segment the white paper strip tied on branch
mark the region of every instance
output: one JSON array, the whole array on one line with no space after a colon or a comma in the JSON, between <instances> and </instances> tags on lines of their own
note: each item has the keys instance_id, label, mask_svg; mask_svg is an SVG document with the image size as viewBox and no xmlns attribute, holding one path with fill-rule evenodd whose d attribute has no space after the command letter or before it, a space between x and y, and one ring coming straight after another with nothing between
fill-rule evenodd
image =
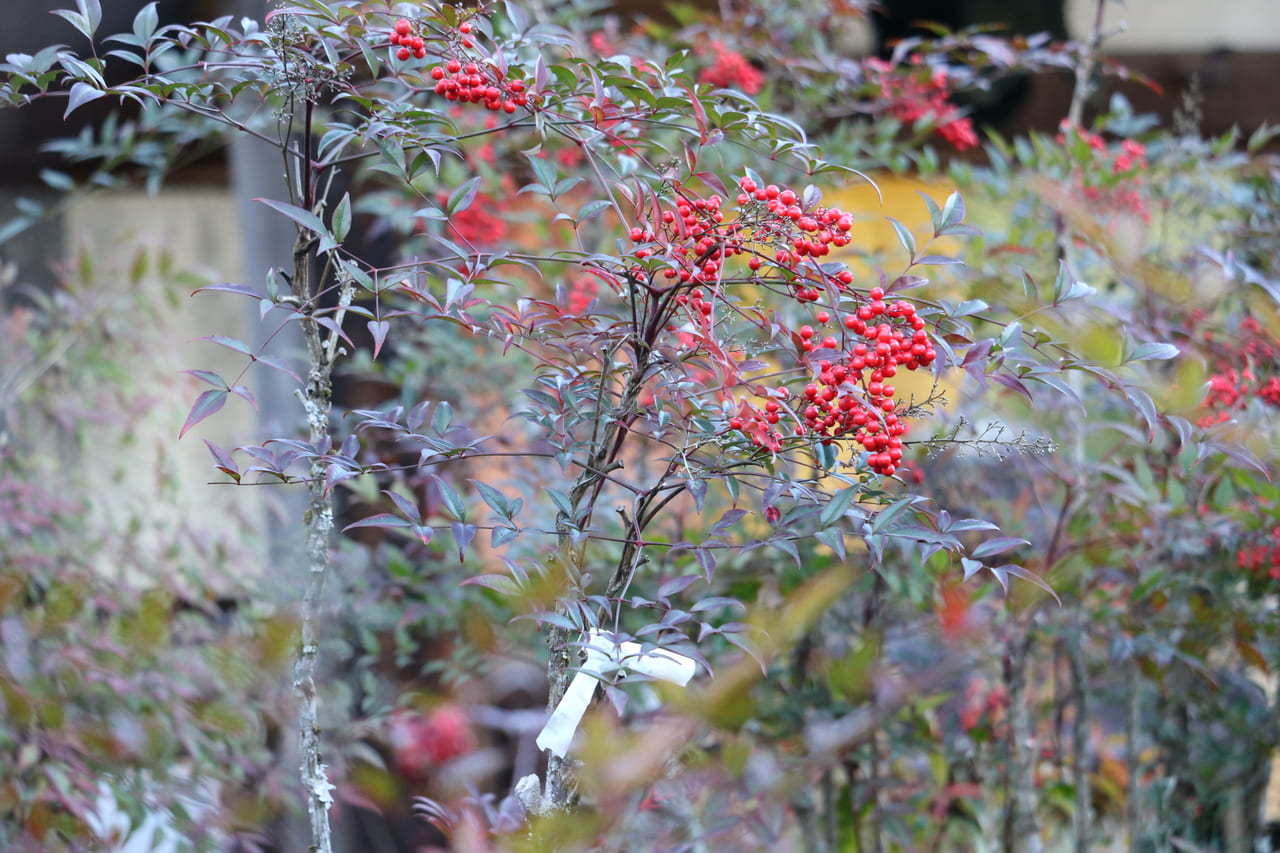
<instances>
[{"instance_id":1,"label":"white paper strip tied on branch","mask_svg":"<svg viewBox=\"0 0 1280 853\"><path fill-rule=\"evenodd\" d=\"M691 658L665 649L653 648L643 652L642 644L634 642L617 643L594 629L586 633L584 649L587 656L580 670L575 675L535 742L540 749L547 750L562 758L567 755L571 742L600 681L612 683L615 672L633 673L685 687L696 671L696 662Z\"/></svg>"}]
</instances>

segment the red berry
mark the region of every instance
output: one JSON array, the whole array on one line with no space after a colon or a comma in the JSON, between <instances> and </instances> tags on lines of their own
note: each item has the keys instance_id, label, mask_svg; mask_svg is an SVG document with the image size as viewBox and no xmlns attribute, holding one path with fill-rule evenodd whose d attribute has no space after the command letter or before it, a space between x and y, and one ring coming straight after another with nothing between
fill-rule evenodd
<instances>
[{"instance_id":1,"label":"red berry","mask_svg":"<svg viewBox=\"0 0 1280 853\"><path fill-rule=\"evenodd\" d=\"M473 28L471 22L464 22L459 25L459 32L465 35L470 34Z\"/></svg>"},{"instance_id":2,"label":"red berry","mask_svg":"<svg viewBox=\"0 0 1280 853\"><path fill-rule=\"evenodd\" d=\"M816 318L817 322L823 324L827 323L830 319L830 314L826 310L817 312Z\"/></svg>"},{"instance_id":3,"label":"red berry","mask_svg":"<svg viewBox=\"0 0 1280 853\"><path fill-rule=\"evenodd\" d=\"M402 47L397 50L396 55L399 60L404 61L409 60L413 53L407 47Z\"/></svg>"},{"instance_id":4,"label":"red berry","mask_svg":"<svg viewBox=\"0 0 1280 853\"><path fill-rule=\"evenodd\" d=\"M399 19L394 24L395 33L401 36L410 34L412 28L410 22L404 19Z\"/></svg>"}]
</instances>

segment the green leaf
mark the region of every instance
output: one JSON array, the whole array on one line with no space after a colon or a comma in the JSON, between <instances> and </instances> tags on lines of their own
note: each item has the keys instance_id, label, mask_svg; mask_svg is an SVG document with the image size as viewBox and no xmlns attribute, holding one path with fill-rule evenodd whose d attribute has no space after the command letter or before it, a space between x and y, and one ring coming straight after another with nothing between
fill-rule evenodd
<instances>
[{"instance_id":1,"label":"green leaf","mask_svg":"<svg viewBox=\"0 0 1280 853\"><path fill-rule=\"evenodd\" d=\"M907 252L913 264L916 257L916 243L914 237L909 229L899 221L891 217L886 217L893 228L897 236L900 243Z\"/></svg>"},{"instance_id":2,"label":"green leaf","mask_svg":"<svg viewBox=\"0 0 1280 853\"><path fill-rule=\"evenodd\" d=\"M512 514L509 500L497 489L479 480L471 479L470 481L482 498L496 513L509 520Z\"/></svg>"},{"instance_id":3,"label":"green leaf","mask_svg":"<svg viewBox=\"0 0 1280 853\"><path fill-rule=\"evenodd\" d=\"M862 489L858 486L849 486L833 495L821 512L819 519L819 525L824 528L830 527L842 519L853 501L860 495Z\"/></svg>"},{"instance_id":4,"label":"green leaf","mask_svg":"<svg viewBox=\"0 0 1280 853\"><path fill-rule=\"evenodd\" d=\"M483 176L474 176L452 191L446 203L446 211L451 215L468 208L476 197L480 185L483 180Z\"/></svg>"},{"instance_id":5,"label":"green leaf","mask_svg":"<svg viewBox=\"0 0 1280 853\"><path fill-rule=\"evenodd\" d=\"M450 426L452 418L452 406L446 401L440 401L436 406L433 413L432 422L432 428L435 433L442 436Z\"/></svg>"},{"instance_id":6,"label":"green leaf","mask_svg":"<svg viewBox=\"0 0 1280 853\"><path fill-rule=\"evenodd\" d=\"M157 1L153 0L141 9L134 18L132 29L134 35L143 43L150 39L157 29L159 20L157 10Z\"/></svg>"},{"instance_id":7,"label":"green leaf","mask_svg":"<svg viewBox=\"0 0 1280 853\"><path fill-rule=\"evenodd\" d=\"M344 241L349 233L352 222L351 202L349 193L344 193L342 198L335 207L332 218L332 228L334 239L338 242Z\"/></svg>"},{"instance_id":8,"label":"green leaf","mask_svg":"<svg viewBox=\"0 0 1280 853\"><path fill-rule=\"evenodd\" d=\"M464 521L466 516L466 507L457 492L451 486L438 476L431 475L440 491L446 513L458 522Z\"/></svg>"},{"instance_id":9,"label":"green leaf","mask_svg":"<svg viewBox=\"0 0 1280 853\"><path fill-rule=\"evenodd\" d=\"M72 85L68 98L68 103L63 115L64 120L75 110L84 104L100 98L108 93L87 83L77 82Z\"/></svg>"},{"instance_id":10,"label":"green leaf","mask_svg":"<svg viewBox=\"0 0 1280 853\"><path fill-rule=\"evenodd\" d=\"M1128 361L1155 360L1166 360L1175 358L1182 352L1176 345L1169 343L1150 342L1142 344L1136 348L1130 356Z\"/></svg>"},{"instance_id":11,"label":"green leaf","mask_svg":"<svg viewBox=\"0 0 1280 853\"><path fill-rule=\"evenodd\" d=\"M946 200L943 206L941 214L941 227L937 230L942 231L951 226L961 224L966 214L966 209L962 198L959 193L953 191Z\"/></svg>"}]
</instances>

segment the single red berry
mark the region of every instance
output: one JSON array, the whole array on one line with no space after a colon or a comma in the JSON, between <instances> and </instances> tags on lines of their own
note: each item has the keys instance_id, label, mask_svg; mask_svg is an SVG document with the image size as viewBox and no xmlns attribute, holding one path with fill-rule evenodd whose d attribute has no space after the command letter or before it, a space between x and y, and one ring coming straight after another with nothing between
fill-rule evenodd
<instances>
[{"instance_id":1,"label":"single red berry","mask_svg":"<svg viewBox=\"0 0 1280 853\"><path fill-rule=\"evenodd\" d=\"M817 312L816 319L818 323L825 324L830 320L830 314L826 310Z\"/></svg>"},{"instance_id":2,"label":"single red berry","mask_svg":"<svg viewBox=\"0 0 1280 853\"><path fill-rule=\"evenodd\" d=\"M404 19L399 19L394 24L395 33L401 36L408 35L411 31L412 28L410 22Z\"/></svg>"},{"instance_id":3,"label":"single red berry","mask_svg":"<svg viewBox=\"0 0 1280 853\"><path fill-rule=\"evenodd\" d=\"M473 29L471 22L464 22L459 25L459 32L465 35L470 34Z\"/></svg>"},{"instance_id":4,"label":"single red berry","mask_svg":"<svg viewBox=\"0 0 1280 853\"><path fill-rule=\"evenodd\" d=\"M404 61L408 60L412 55L412 51L408 48L402 47L397 50L396 55L399 60Z\"/></svg>"}]
</instances>

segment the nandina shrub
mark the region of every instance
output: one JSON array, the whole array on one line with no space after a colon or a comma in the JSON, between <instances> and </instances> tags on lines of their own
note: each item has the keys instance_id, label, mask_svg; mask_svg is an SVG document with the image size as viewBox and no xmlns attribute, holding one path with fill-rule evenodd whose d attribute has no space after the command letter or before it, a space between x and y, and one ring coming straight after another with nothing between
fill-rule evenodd
<instances>
[{"instance_id":1,"label":"nandina shrub","mask_svg":"<svg viewBox=\"0 0 1280 853\"><path fill-rule=\"evenodd\" d=\"M908 373L1004 388L1043 407L1082 395L1073 376L1086 376L1116 430L1139 444L1167 426L1144 387L1144 362L1171 358L1164 325L1136 326L1122 342L1130 372L1116 373L1080 355L1067 320L1048 322L1092 295L1070 274L995 267L990 278L936 280L955 260L934 239L975 237L959 195L919 204L924 231L892 222L898 245L883 270L854 272L841 255L859 247L859 219L823 197L855 177L849 167L931 159L902 143L904 121L968 149L976 139L944 89L1012 65L1007 44L957 35L903 69L782 58L777 36L713 42L710 53L631 37L587 38L591 19L532 24L516 3L466 9L303 0L254 22L158 27L151 6L100 60L50 52L8 58L7 100L67 98L68 111L109 96L138 102L141 123L125 138L60 150L110 167L137 132L170 153L193 133L245 133L277 145L288 168L286 187L263 187L264 203L297 227L293 269L266 282L216 285L198 298L252 297L271 329L301 328L308 363L286 366L227 335L215 339L254 364L296 372L307 430L236 449L212 447L215 466L233 483L306 485L306 578L297 671L304 792L315 847L329 849L330 779L351 779L369 752L319 726L318 695L345 712L346 687L318 667L336 493L362 507L343 521L384 575L343 587L345 615L363 643L361 709L385 720L383 742L404 777L423 773L424 753L444 780L465 781L472 733L449 716L449 746L411 732L388 705L419 706L372 679L387 650L371 627L387 628L399 669L419 665L410 629L457 634L456 656L426 662L437 695L420 708L454 708L485 667L544 647L553 706L584 667L602 680L617 712L593 712L578 742L579 765L552 754L542 775L515 780L503 804L440 795L426 810L466 850L533 837L566 849L689 844L773 847L887 833L904 845L959 836L945 815L975 789L935 773L886 771L890 760L911 756L919 767L963 764L963 745L944 739L928 708L996 637L1021 647L1026 619L999 613L974 575L1033 590L1057 563L1057 537L994 535L999 473L977 469L983 489L942 495L962 479L911 457L957 444L1039 455L1051 446L1038 435L1010 440L934 431L924 423L945 392L899 393ZM697 662L705 677L689 693L627 684L577 652L601 635L616 649L631 641L633 670L661 652ZM751 97L760 86L816 128L833 118L817 106L843 102L877 120L830 135L849 162L822 160L794 121L762 110ZM1084 142L1041 168L1068 184L1074 157L1083 191L1116 187L1140 167L1136 148L1100 166ZM396 399L331 417L331 381L345 366L394 380ZM1019 654L1007 653L1009 725L987 727L1020 775L1029 733ZM242 387L207 370L182 432L197 429ZM1022 45L1025 64L1063 64L1073 52L1037 41ZM92 39L98 7L86 0L66 20ZM100 62L142 68L131 82L107 87ZM365 234L408 237L390 256L362 246ZM1070 241L1065 227L1027 248L1051 256ZM1086 425L1063 419L1054 437L1074 440ZM336 794L344 806L371 799L346 785ZM1105 253L1107 232L1076 228ZM331 190L337 173L351 175L350 192ZM984 292L956 299L966 280ZM775 63L790 75L751 74Z\"/></svg>"}]
</instances>

